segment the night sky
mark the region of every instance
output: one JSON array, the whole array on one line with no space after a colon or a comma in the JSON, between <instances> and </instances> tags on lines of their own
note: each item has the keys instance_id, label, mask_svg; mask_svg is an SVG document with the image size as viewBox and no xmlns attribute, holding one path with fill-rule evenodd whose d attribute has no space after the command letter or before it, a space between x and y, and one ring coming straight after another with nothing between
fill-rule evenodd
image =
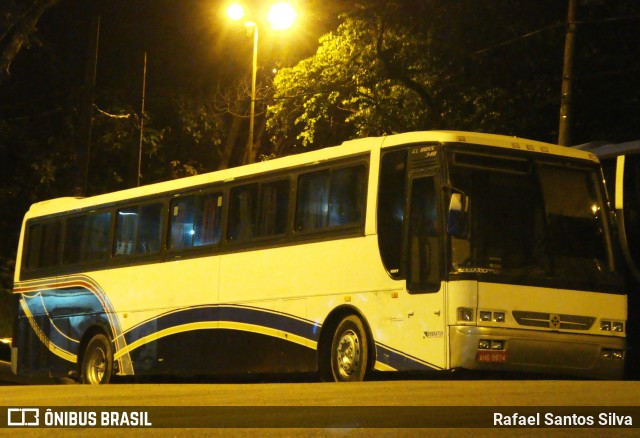
<instances>
[{"instance_id":1,"label":"night sky","mask_svg":"<svg viewBox=\"0 0 640 438\"><path fill-rule=\"evenodd\" d=\"M70 98L69 90L82 84L87 59L92 17L100 15L100 34L96 89L96 102L99 108L106 89L126 93L125 100L134 108L139 108L144 52L148 55L147 76L148 106L160 105L167 89L178 92L188 89L192 92L212 93L224 83L238 77L247 77L250 72L252 40L241 24L229 21L224 12L228 1L201 0L62 0L57 5L46 11L40 20L36 36L30 47L18 54L11 68L12 77L0 85L0 119L26 116L36 111L55 111L60 102ZM585 35L610 41L612 50L625 50L623 65L610 66L584 65L576 60L576 73L590 89L599 88L602 100L593 103L581 101L580 95L575 96L575 102L585 107L595 123L608 124L607 118L629 116L627 109L640 107L640 92L637 79L631 83L623 105L619 107L607 94L608 85L626 81L630 73L639 76L640 32L636 41L620 41L616 28L634 26L640 29L640 22L637 18L608 25L579 27L579 39ZM339 12L354 7L354 3L341 0L299 1L301 14L295 28L283 34L274 34L261 26L259 64L263 72L279 67L295 65L298 61L313 54L318 46L318 37L337 27ZM566 2L558 0L555 20L566 18ZM612 131L609 139L613 141L634 140L626 132L623 138ZM267 2L253 1L256 10ZM549 96L559 101L560 90L550 90L559 96ZM626 114L615 114L622 106ZM591 0L583 3L608 3ZM523 29L523 33L535 29ZM546 141L550 138L535 138Z\"/></svg>"},{"instance_id":2,"label":"night sky","mask_svg":"<svg viewBox=\"0 0 640 438\"><path fill-rule=\"evenodd\" d=\"M77 126L71 126L69 115L79 113L86 66L90 56L93 18L100 16L98 56L95 91L95 105L101 109L114 112L118 109L138 113L140 108L143 71L143 53L147 53L146 99L145 109L160 124L158 113L176 103L169 98L184 92L192 95L213 96L220 87L250 76L253 41L243 24L232 22L226 16L227 1L203 0L62 0L42 14L29 45L23 47L13 61L9 77L0 83L0 127L6 135L0 139L0 201L6 209L0 218L0 290L9 282L22 217L31 203L41 200L70 195L74 169L69 159L75 147ZM316 51L319 37L337 26L337 13L343 0L317 1L305 2L314 13L302 11L298 27L277 35L261 28L259 59L261 72L292 65ZM123 172L130 178L121 184L129 187L135 184L134 162L137 158L137 139L130 142L130 152L123 152L110 165L131 168ZM91 164L95 168L107 167L94 146ZM115 189L99 187L93 193ZM52 163L56 166L50 173L46 168Z\"/></svg>"},{"instance_id":3,"label":"night sky","mask_svg":"<svg viewBox=\"0 0 640 438\"><path fill-rule=\"evenodd\" d=\"M11 78L0 86L0 114L6 117L19 116L27 104L42 100L42 110L61 96L52 96L51 89L64 90L64 84L81 84L89 51L92 17L100 16L99 50L96 83L96 95L108 88L128 88L131 92L132 104L138 100L142 81L143 53L148 52L147 85L149 94L153 99L154 91L162 87L215 89L221 81L240 75L248 75L251 68L252 40L243 25L229 20L225 14L226 1L204 0L62 0L59 4L46 11L40 20L35 41L18 55L11 68ZM336 12L331 11L331 2L323 2L324 9L304 12L298 21L304 20L304 24L282 34L274 34L261 28L259 59L261 68L269 69L291 65L316 51L319 36L328 31L337 24Z\"/></svg>"},{"instance_id":4,"label":"night sky","mask_svg":"<svg viewBox=\"0 0 640 438\"><path fill-rule=\"evenodd\" d=\"M176 104L169 99L182 93L209 99L239 79L247 80L251 70L252 39L242 24L229 20L224 12L229 1L211 0L61 0L42 15L30 45L19 52L11 67L11 77L0 83L0 121L28 120L30 130L41 129L42 135L28 141L47 142L46 125L60 138L65 128L70 132L78 126L63 127L62 113L78 112L92 35L92 19L100 17L99 40L95 95L96 106L107 111L119 110L139 113L143 75L143 54L147 54L146 97L145 108L152 121L145 128L167 126L168 108ZM593 140L630 141L640 137L640 6L621 8L637 0L579 0L578 47L601 51L577 57L575 65L574 102L576 109L574 144ZM519 14L518 38L509 41L499 25L495 26L495 46L479 56L484 60L507 53L507 60L515 66L526 64L528 44L538 38L550 39L554 55L549 63L540 62L535 67L550 85L537 99L547 101L544 114L531 113L531 119L544 118L546 126L536 125L526 133L504 132L554 142L560 103L561 52L564 38L562 26L567 14L567 0L540 0L536 12L544 11L543 17L527 16L527 2L514 2L513 13ZM294 28L284 33L276 33L260 25L259 74L268 75L275 68L292 66L317 52L319 36L336 29L341 12L357 9L357 4L346 0L299 0L300 15ZM454 19L478 25L477 10L463 9ZM259 10L268 2L253 0L247 8ZM469 52L485 48L469 40ZM508 65L500 58L496 66ZM549 6L548 11L539 6L543 2ZM487 75L494 74L489 64ZM520 91L512 86L511 93ZM70 144L75 134L69 134Z\"/></svg>"}]
</instances>

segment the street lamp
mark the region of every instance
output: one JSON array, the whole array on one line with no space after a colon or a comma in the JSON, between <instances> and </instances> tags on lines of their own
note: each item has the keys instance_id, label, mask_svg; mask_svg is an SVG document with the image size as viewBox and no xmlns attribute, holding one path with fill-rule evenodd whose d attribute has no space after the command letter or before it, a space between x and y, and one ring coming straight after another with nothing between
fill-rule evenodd
<instances>
[{"instance_id":1,"label":"street lamp","mask_svg":"<svg viewBox=\"0 0 640 438\"><path fill-rule=\"evenodd\" d=\"M258 41L258 26L257 21L245 20L245 26L253 32L253 45L252 68L250 116L249 134L247 146L246 160L245 161L249 163L254 161L254 136L255 114L256 88L257 63ZM287 2L279 2L272 5L269 10L266 18L274 30L286 30L292 26L296 18L296 13L292 5ZM240 3L233 3L227 9L227 14L230 19L237 21L244 19L246 16L244 9Z\"/></svg>"}]
</instances>

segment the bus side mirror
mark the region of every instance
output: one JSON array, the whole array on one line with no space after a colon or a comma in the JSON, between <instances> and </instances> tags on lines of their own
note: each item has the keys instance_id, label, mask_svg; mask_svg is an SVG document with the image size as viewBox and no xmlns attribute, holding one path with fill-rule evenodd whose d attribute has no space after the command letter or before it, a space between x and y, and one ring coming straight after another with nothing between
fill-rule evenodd
<instances>
[{"instance_id":1,"label":"bus side mirror","mask_svg":"<svg viewBox=\"0 0 640 438\"><path fill-rule=\"evenodd\" d=\"M451 193L448 213L447 230L448 234L454 237L461 238L467 238L467 216L468 198L464 193L458 192Z\"/></svg>"}]
</instances>

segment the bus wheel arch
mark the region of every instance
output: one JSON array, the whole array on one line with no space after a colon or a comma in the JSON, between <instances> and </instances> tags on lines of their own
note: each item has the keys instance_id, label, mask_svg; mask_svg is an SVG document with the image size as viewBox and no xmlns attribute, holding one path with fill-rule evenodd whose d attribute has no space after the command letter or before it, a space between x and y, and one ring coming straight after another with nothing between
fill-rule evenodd
<instances>
[{"instance_id":1,"label":"bus wheel arch","mask_svg":"<svg viewBox=\"0 0 640 438\"><path fill-rule=\"evenodd\" d=\"M89 384L108 384L114 371L114 353L110 336L106 330L99 326L94 326L87 330L82 339L80 346L78 360L78 373L80 383Z\"/></svg>"},{"instance_id":2,"label":"bus wheel arch","mask_svg":"<svg viewBox=\"0 0 640 438\"><path fill-rule=\"evenodd\" d=\"M369 324L364 316L355 307L346 305L333 310L325 320L318 343L318 370L323 381L361 381L373 368L375 361L375 347Z\"/></svg>"}]
</instances>

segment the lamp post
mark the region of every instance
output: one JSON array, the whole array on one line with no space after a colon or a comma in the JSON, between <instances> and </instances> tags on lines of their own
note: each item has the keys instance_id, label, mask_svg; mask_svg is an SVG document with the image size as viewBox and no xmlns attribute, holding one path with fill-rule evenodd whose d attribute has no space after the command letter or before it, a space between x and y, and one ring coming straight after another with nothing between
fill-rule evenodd
<instances>
[{"instance_id":1,"label":"lamp post","mask_svg":"<svg viewBox=\"0 0 640 438\"><path fill-rule=\"evenodd\" d=\"M258 25L257 21L246 20L244 25L253 31L252 77L251 82L251 94L250 113L249 130L246 153L244 158L245 163L250 163L254 161L254 140L255 118L256 86L258 46ZM291 4L284 2L279 2L270 7L267 18L273 29L278 30L285 30L291 27L296 17L296 13ZM244 9L240 3L233 3L227 9L227 16L236 22L245 18L245 13Z\"/></svg>"},{"instance_id":2,"label":"lamp post","mask_svg":"<svg viewBox=\"0 0 640 438\"><path fill-rule=\"evenodd\" d=\"M249 129L246 156L245 160L247 164L255 161L254 140L255 114L256 88L257 66L258 38L258 27L256 23L252 23L253 33L253 44L252 67L251 92L250 112ZM250 22L245 24L250 27Z\"/></svg>"}]
</instances>

